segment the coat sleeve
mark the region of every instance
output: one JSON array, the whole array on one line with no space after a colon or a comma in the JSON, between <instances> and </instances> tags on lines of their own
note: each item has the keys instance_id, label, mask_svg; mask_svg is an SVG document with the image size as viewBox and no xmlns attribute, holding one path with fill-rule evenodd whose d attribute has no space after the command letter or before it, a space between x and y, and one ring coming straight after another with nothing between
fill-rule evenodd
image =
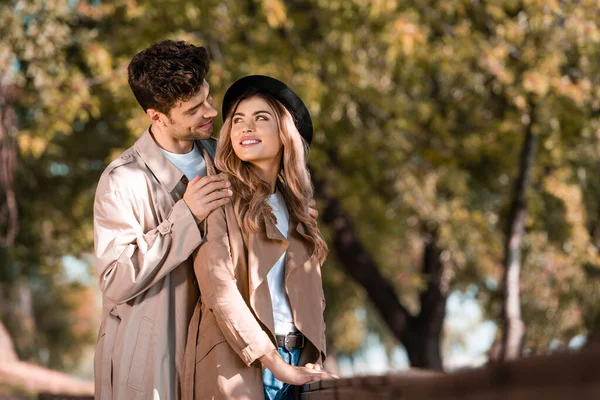
<instances>
[{"instance_id":1,"label":"coat sleeve","mask_svg":"<svg viewBox=\"0 0 600 400\"><path fill-rule=\"evenodd\" d=\"M167 217L155 228L145 232L142 223L145 213L151 212L148 205L142 209L136 209L132 193L126 189L115 189L102 193L97 193L94 205L94 241L100 289L106 297L117 304L126 302L136 297L155 284L171 271L185 261L200 244L202 239L196 220L183 200L179 200L173 207Z\"/></svg>"},{"instance_id":2,"label":"coat sleeve","mask_svg":"<svg viewBox=\"0 0 600 400\"><path fill-rule=\"evenodd\" d=\"M218 325L229 344L247 366L252 365L259 358L275 348L275 346L267 334L260 325L239 291L235 275L235 266L233 265L225 215L223 208L219 208L211 213L207 219L207 237L194 261L194 268L201 292L202 300L215 316Z\"/></svg>"}]
</instances>

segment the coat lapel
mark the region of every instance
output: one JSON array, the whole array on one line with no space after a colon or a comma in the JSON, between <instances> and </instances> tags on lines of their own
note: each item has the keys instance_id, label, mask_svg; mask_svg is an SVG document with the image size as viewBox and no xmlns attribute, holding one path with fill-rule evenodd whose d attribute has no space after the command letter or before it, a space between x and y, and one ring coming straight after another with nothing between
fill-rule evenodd
<instances>
[{"instance_id":1,"label":"coat lapel","mask_svg":"<svg viewBox=\"0 0 600 400\"><path fill-rule=\"evenodd\" d=\"M288 248L289 244L288 240L281 234L275 225L265 220L264 228L260 231L249 234L247 242L248 246L248 262L250 275L251 289L251 295L260 285L265 284L267 275L276 262Z\"/></svg>"},{"instance_id":2,"label":"coat lapel","mask_svg":"<svg viewBox=\"0 0 600 400\"><path fill-rule=\"evenodd\" d=\"M303 266L311 256L313 247L303 225L291 219L290 221L287 239L272 222L266 220L258 232L249 233L239 232L247 248L247 257L249 296L250 305L259 320L274 335L274 327L272 303L267 280L267 276L269 272L285 251L286 253L285 263L286 273L285 284L288 288L295 285L292 278L288 279L293 271ZM228 217L238 219L231 208L231 213Z\"/></svg>"},{"instance_id":3,"label":"coat lapel","mask_svg":"<svg viewBox=\"0 0 600 400\"><path fill-rule=\"evenodd\" d=\"M171 194L176 188L179 185L179 189L185 188L185 184L180 185L184 174L166 158L154 140L148 128L133 146L145 163L164 188Z\"/></svg>"},{"instance_id":4,"label":"coat lapel","mask_svg":"<svg viewBox=\"0 0 600 400\"><path fill-rule=\"evenodd\" d=\"M303 224L296 222L290 225L290 229L288 234L289 242L289 246L287 250L286 261L286 286L289 285L288 280L289 276L294 270L304 265L304 264L311 256L313 247L312 242L308 238L307 233Z\"/></svg>"},{"instance_id":5,"label":"coat lapel","mask_svg":"<svg viewBox=\"0 0 600 400\"><path fill-rule=\"evenodd\" d=\"M288 248L288 242L275 226L271 226L266 222L264 227L261 231L249 234L246 242L248 247L248 269L250 288L250 304L259 319L272 334L274 334L274 325L272 305L267 279L267 275L276 262Z\"/></svg>"}]
</instances>

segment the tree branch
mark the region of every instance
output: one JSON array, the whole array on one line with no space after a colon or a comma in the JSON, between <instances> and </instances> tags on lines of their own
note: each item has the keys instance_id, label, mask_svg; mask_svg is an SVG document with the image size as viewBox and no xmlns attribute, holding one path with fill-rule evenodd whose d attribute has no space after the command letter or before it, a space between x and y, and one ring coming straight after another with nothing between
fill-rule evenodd
<instances>
[{"instance_id":1,"label":"tree branch","mask_svg":"<svg viewBox=\"0 0 600 400\"><path fill-rule=\"evenodd\" d=\"M357 237L353 223L343 210L337 199L328 193L325 182L312 171L311 173L315 187L315 195L326 203L321 217L322 221L333 228L333 247L347 274L365 289L368 296L395 337L401 342L410 316L409 312L401 304L393 286L380 272L375 261L367 249L362 244Z\"/></svg>"}]
</instances>

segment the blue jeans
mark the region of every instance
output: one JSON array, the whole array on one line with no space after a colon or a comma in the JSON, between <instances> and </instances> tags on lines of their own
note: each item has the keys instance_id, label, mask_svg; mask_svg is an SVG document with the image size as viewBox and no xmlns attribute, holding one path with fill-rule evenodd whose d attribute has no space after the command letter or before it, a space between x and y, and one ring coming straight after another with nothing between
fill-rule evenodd
<instances>
[{"instance_id":1,"label":"blue jeans","mask_svg":"<svg viewBox=\"0 0 600 400\"><path fill-rule=\"evenodd\" d=\"M265 368L263 372L263 380L265 400L293 400L293 390L289 390L291 386L290 384L284 383L278 380L268 368ZM299 347L290 351L282 347L278 347L278 352L284 360L290 365L297 366L302 351Z\"/></svg>"}]
</instances>

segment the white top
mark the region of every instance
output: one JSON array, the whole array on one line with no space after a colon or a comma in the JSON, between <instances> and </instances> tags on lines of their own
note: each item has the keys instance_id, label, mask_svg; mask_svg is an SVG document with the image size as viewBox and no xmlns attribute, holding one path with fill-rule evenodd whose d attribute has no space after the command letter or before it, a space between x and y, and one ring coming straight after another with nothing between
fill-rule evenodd
<instances>
[{"instance_id":1,"label":"white top","mask_svg":"<svg viewBox=\"0 0 600 400\"><path fill-rule=\"evenodd\" d=\"M285 266L286 252L284 252L271 269L267 275L267 279L273 308L274 326L276 334L286 334L296 331L293 320L292 310L285 289ZM289 225L289 214L283 198L279 191L268 198L268 204L272 207L276 220L276 225L280 232L287 238Z\"/></svg>"},{"instance_id":2,"label":"white top","mask_svg":"<svg viewBox=\"0 0 600 400\"><path fill-rule=\"evenodd\" d=\"M185 154L178 154L169 152L161 148L160 149L170 162L178 168L190 181L199 175L202 177L206 176L206 164L201 152L196 143L194 141L192 151Z\"/></svg>"}]
</instances>

